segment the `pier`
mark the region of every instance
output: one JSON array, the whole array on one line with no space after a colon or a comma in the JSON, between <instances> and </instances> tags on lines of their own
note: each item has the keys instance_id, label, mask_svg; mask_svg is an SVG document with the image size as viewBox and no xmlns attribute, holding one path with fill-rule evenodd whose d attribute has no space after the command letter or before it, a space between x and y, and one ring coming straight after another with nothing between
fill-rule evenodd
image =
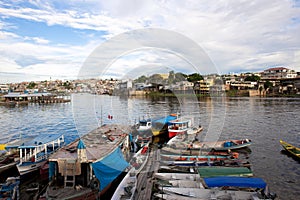
<instances>
[{"instance_id":1,"label":"pier","mask_svg":"<svg viewBox=\"0 0 300 200\"><path fill-rule=\"evenodd\" d=\"M146 200L151 199L153 184L154 184L153 173L156 173L158 170L160 165L159 160L160 162L160 150L155 145L151 145L150 154L146 165L142 171L137 178L137 186L138 186L136 191L135 200L142 199Z\"/></svg>"},{"instance_id":2,"label":"pier","mask_svg":"<svg viewBox=\"0 0 300 200\"><path fill-rule=\"evenodd\" d=\"M9 93L3 96L4 100L0 102L0 105L14 106L17 105L28 105L28 103L48 104L55 103L63 103L70 102L71 100L70 96L60 95L60 96L55 94L49 93L35 93L31 94L19 93Z\"/></svg>"}]
</instances>

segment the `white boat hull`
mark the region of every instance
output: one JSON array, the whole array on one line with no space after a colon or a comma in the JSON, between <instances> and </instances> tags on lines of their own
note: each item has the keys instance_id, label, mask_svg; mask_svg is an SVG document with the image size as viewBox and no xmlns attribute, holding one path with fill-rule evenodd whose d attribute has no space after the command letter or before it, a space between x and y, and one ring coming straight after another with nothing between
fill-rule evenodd
<instances>
[{"instance_id":1,"label":"white boat hull","mask_svg":"<svg viewBox=\"0 0 300 200\"><path fill-rule=\"evenodd\" d=\"M39 162L24 162L17 165L18 170L20 174L20 175L24 175L31 172L35 171L39 169L47 162L47 160L43 160Z\"/></svg>"}]
</instances>

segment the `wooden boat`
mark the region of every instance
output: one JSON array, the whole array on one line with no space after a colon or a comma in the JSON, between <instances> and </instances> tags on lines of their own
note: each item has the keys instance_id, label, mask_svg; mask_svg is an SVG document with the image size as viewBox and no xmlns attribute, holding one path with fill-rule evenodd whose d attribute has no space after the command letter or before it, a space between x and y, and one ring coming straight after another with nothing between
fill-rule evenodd
<instances>
[{"instance_id":1,"label":"wooden boat","mask_svg":"<svg viewBox=\"0 0 300 200\"><path fill-rule=\"evenodd\" d=\"M249 168L245 167L224 167L216 166L213 166L209 167L201 167L197 169L200 176L200 177L204 178L207 177L226 176L236 176L249 177L253 176L253 173Z\"/></svg>"},{"instance_id":2,"label":"wooden boat","mask_svg":"<svg viewBox=\"0 0 300 200\"><path fill-rule=\"evenodd\" d=\"M251 164L246 160L241 160L237 159L239 160L227 160L215 161L217 162L203 164L201 167L210 166L234 167L234 168L245 167L250 168L251 166ZM165 172L190 172L194 173L194 168L198 168L200 166L196 166L196 164L184 165L176 165L176 163L172 163L168 162L170 163L164 163L167 165L161 165L160 170L160 171ZM163 162L162 160L161 164Z\"/></svg>"},{"instance_id":3,"label":"wooden boat","mask_svg":"<svg viewBox=\"0 0 300 200\"><path fill-rule=\"evenodd\" d=\"M161 165L159 168L158 172L163 173L197 173L197 171L193 168L195 167L185 166L174 166L176 165L171 166Z\"/></svg>"},{"instance_id":4,"label":"wooden boat","mask_svg":"<svg viewBox=\"0 0 300 200\"><path fill-rule=\"evenodd\" d=\"M188 129L191 127L192 127L192 119L190 118L186 118L187 117L183 118L178 118L169 122L168 125L168 132L169 138L173 138L175 136L179 134L187 134Z\"/></svg>"},{"instance_id":5,"label":"wooden boat","mask_svg":"<svg viewBox=\"0 0 300 200\"><path fill-rule=\"evenodd\" d=\"M0 173L1 173L17 165L19 159L18 158L18 154L16 152L11 154L10 152L6 152L1 155L0 156Z\"/></svg>"},{"instance_id":6,"label":"wooden boat","mask_svg":"<svg viewBox=\"0 0 300 200\"><path fill-rule=\"evenodd\" d=\"M134 199L134 197L135 191L137 187L137 177L147 162L149 154L149 147L150 141L133 156L131 163L131 168L118 186L113 195L111 199L114 200L125 199L123 198L130 199Z\"/></svg>"},{"instance_id":7,"label":"wooden boat","mask_svg":"<svg viewBox=\"0 0 300 200\"><path fill-rule=\"evenodd\" d=\"M118 124L110 124L101 126L62 148L50 156L49 161L49 176L50 182L45 195L48 200L61 199L99 199L103 193L109 189L113 181L117 179L120 175L130 164L125 160L131 157L132 148L130 138L128 134L132 127Z\"/></svg>"},{"instance_id":8,"label":"wooden boat","mask_svg":"<svg viewBox=\"0 0 300 200\"><path fill-rule=\"evenodd\" d=\"M168 132L168 124L171 120L175 120L177 118L177 114L170 114L170 115L163 117L162 117L155 119L152 120L152 125L151 129L154 137L155 136L161 135Z\"/></svg>"},{"instance_id":9,"label":"wooden boat","mask_svg":"<svg viewBox=\"0 0 300 200\"><path fill-rule=\"evenodd\" d=\"M187 142L178 143L170 146L172 148L189 150L204 151L212 151L210 150L219 151L223 151L234 150L243 148L248 147L252 144L251 140L247 139L243 139L239 140L229 140L213 142L204 142L194 141L189 143Z\"/></svg>"},{"instance_id":10,"label":"wooden boat","mask_svg":"<svg viewBox=\"0 0 300 200\"><path fill-rule=\"evenodd\" d=\"M185 158L181 160L160 160L161 163L165 165L187 166L232 166L243 166L243 164L250 164L245 161L237 159L231 159L230 157L227 157L223 158L219 158L211 159L207 158L207 159L200 158L199 160L195 158L195 159L184 160Z\"/></svg>"},{"instance_id":11,"label":"wooden boat","mask_svg":"<svg viewBox=\"0 0 300 200\"><path fill-rule=\"evenodd\" d=\"M0 173L11 168L16 166L19 162L19 151L18 147L24 143L33 139L33 137L30 137L22 139L17 139L9 142L6 144L2 144L3 153L1 154L0 159Z\"/></svg>"},{"instance_id":12,"label":"wooden boat","mask_svg":"<svg viewBox=\"0 0 300 200\"><path fill-rule=\"evenodd\" d=\"M165 193L172 194L182 195L188 197L192 197L202 199L273 199L277 196L268 192L267 185L262 178L257 178L233 177L215 177L213 178L203 178L204 183L203 185L208 189L196 188L189 188L167 187L159 187L159 189ZM227 190L221 190L225 188Z\"/></svg>"},{"instance_id":13,"label":"wooden boat","mask_svg":"<svg viewBox=\"0 0 300 200\"><path fill-rule=\"evenodd\" d=\"M0 199L11 199L13 200L18 199L20 198L19 191L20 177L8 177L5 183L1 183L0 186Z\"/></svg>"},{"instance_id":14,"label":"wooden boat","mask_svg":"<svg viewBox=\"0 0 300 200\"><path fill-rule=\"evenodd\" d=\"M63 146L64 146L64 136L61 134L53 134L49 135L40 135L36 137L32 140L25 142L21 145L18 147L20 155L20 161L17 165L18 170L21 176L33 171L38 170L47 162L48 157Z\"/></svg>"},{"instance_id":15,"label":"wooden boat","mask_svg":"<svg viewBox=\"0 0 300 200\"><path fill-rule=\"evenodd\" d=\"M194 126L193 121L194 121L193 118L187 117L181 117L174 120L169 121L168 124L168 134L169 138L172 138L176 136L177 135L186 135L184 134L190 135L194 135L200 133L203 129L202 125L198 127Z\"/></svg>"},{"instance_id":16,"label":"wooden boat","mask_svg":"<svg viewBox=\"0 0 300 200\"><path fill-rule=\"evenodd\" d=\"M151 130L152 125L152 121L149 117L149 119L145 119L139 120L139 121L136 125L136 127L135 125L137 131L140 132Z\"/></svg>"},{"instance_id":17,"label":"wooden boat","mask_svg":"<svg viewBox=\"0 0 300 200\"><path fill-rule=\"evenodd\" d=\"M187 188L204 188L201 182L200 181L188 180L161 180L163 181L158 180L156 183L158 186L169 187Z\"/></svg>"},{"instance_id":18,"label":"wooden boat","mask_svg":"<svg viewBox=\"0 0 300 200\"><path fill-rule=\"evenodd\" d=\"M233 157L229 156L217 155L183 155L165 154L161 154L161 160L172 161L203 161L207 162L212 161L218 161L222 160L233 159ZM234 158L237 159L238 157L238 153L237 155L236 153L237 157Z\"/></svg>"},{"instance_id":19,"label":"wooden boat","mask_svg":"<svg viewBox=\"0 0 300 200\"><path fill-rule=\"evenodd\" d=\"M166 187L165 187L160 187L159 189L164 193L158 194L156 192L155 196L161 199L173 200L190 199L206 200L209 199L213 200L214 199L223 200L234 199L238 199L242 200L251 199L262 200L271 199L273 198L266 198L262 195L259 193L254 191L250 192L246 191L224 190L216 189L191 188Z\"/></svg>"},{"instance_id":20,"label":"wooden boat","mask_svg":"<svg viewBox=\"0 0 300 200\"><path fill-rule=\"evenodd\" d=\"M172 148L171 146L166 146L161 149L162 154L163 153L168 154L188 155L196 155L194 156L201 155L221 155L228 156L231 154L227 151L215 151L205 150L205 151L197 149L185 149L175 148L177 147Z\"/></svg>"},{"instance_id":21,"label":"wooden boat","mask_svg":"<svg viewBox=\"0 0 300 200\"><path fill-rule=\"evenodd\" d=\"M165 180L185 180L200 181L201 179L199 174L183 173L154 173L154 175L153 176L158 179Z\"/></svg>"},{"instance_id":22,"label":"wooden boat","mask_svg":"<svg viewBox=\"0 0 300 200\"><path fill-rule=\"evenodd\" d=\"M284 149L288 152L293 156L298 159L300 159L300 148L293 146L293 145L286 142L282 140L280 140L280 142Z\"/></svg>"},{"instance_id":23,"label":"wooden boat","mask_svg":"<svg viewBox=\"0 0 300 200\"><path fill-rule=\"evenodd\" d=\"M195 198L193 197L180 195L176 194L160 193L154 193L153 196L157 199L173 200L189 200L194 199L201 200L203 199Z\"/></svg>"}]
</instances>

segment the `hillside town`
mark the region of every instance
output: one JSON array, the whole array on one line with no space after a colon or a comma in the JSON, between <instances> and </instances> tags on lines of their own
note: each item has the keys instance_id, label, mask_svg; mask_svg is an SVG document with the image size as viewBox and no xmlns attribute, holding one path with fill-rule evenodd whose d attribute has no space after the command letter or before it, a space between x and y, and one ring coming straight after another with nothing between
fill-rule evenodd
<instances>
[{"instance_id":1,"label":"hillside town","mask_svg":"<svg viewBox=\"0 0 300 200\"><path fill-rule=\"evenodd\" d=\"M57 80L14 83L4 84L0 84L0 93L3 98L10 94L25 94L48 93L58 95L68 95L72 93L81 93L104 94L114 95L123 94L131 96L156 94L157 95L170 95L174 93L178 93L189 94L191 91L198 95L212 95L217 93L224 92L230 96L271 96L296 95L300 95L300 73L285 67L273 67L258 73L242 73L238 74L234 73L221 75L214 74L204 75L200 75L196 73L188 75L171 71L167 74L154 74L149 77L142 76L134 80L121 80L111 79L101 80L97 79L79 80Z\"/></svg>"}]
</instances>

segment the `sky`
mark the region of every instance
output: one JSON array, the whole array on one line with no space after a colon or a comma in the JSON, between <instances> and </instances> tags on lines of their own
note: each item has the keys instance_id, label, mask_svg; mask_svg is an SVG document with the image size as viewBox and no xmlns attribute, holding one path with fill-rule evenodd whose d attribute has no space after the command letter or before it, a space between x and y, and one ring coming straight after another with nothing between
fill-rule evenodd
<instances>
[{"instance_id":1,"label":"sky","mask_svg":"<svg viewBox=\"0 0 300 200\"><path fill-rule=\"evenodd\" d=\"M96 71L89 71L96 76L118 78L147 75L157 71L166 72L173 70L185 73L197 72L203 74L214 72L221 73L259 72L271 67L284 66L299 72L300 66L300 0L294 0L200 0L149 0L145 1L131 0L14 0L1 0L0 5L0 83L55 79L68 80L78 78L83 70L90 70L87 66L92 57L98 54L97 58L107 59L107 62L97 62ZM191 56L194 44L207 56L198 58L196 54ZM159 35L155 32L149 32L156 37L142 35L144 30L160 30ZM105 57L112 51L117 49L119 54L114 53L115 57ZM214 66L205 64L208 59ZM134 49L126 48L120 45L127 45ZM132 45L136 40L139 45Z\"/></svg>"}]
</instances>

